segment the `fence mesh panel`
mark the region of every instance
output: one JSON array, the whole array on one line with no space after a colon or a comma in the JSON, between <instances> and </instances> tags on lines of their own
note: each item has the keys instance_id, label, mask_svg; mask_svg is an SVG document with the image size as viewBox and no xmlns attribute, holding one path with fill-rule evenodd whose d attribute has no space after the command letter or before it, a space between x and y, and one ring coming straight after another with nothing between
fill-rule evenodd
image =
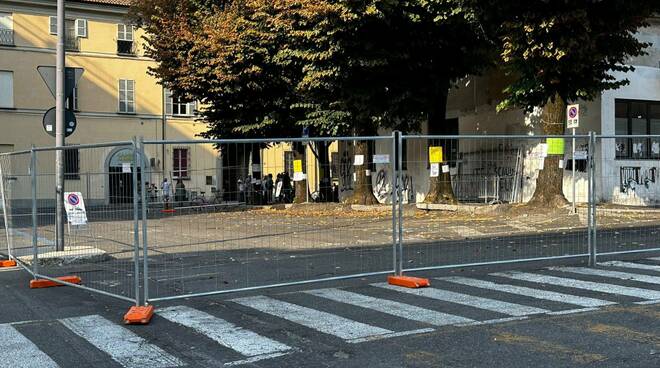
<instances>
[{"instance_id":1,"label":"fence mesh panel","mask_svg":"<svg viewBox=\"0 0 660 368\"><path fill-rule=\"evenodd\" d=\"M32 228L30 172L30 152L25 153L0 155L0 167L2 183L0 187L3 213L2 219L3 229L3 235L0 239L0 252L7 257L14 257L19 260L24 256L32 254Z\"/></svg>"},{"instance_id":2,"label":"fence mesh panel","mask_svg":"<svg viewBox=\"0 0 660 368\"><path fill-rule=\"evenodd\" d=\"M145 178L148 182L148 252L149 298L154 299L309 281L391 271L393 266L391 201L387 204L391 185L381 182L377 200L373 193L373 179L378 171L388 173L392 154L392 138L385 137L376 139L354 140L271 141L202 143L196 142L145 144L146 155L152 157L165 153L165 167L152 162ZM367 195L374 199L369 206L350 206L351 196L356 198Z\"/></svg>"}]
</instances>

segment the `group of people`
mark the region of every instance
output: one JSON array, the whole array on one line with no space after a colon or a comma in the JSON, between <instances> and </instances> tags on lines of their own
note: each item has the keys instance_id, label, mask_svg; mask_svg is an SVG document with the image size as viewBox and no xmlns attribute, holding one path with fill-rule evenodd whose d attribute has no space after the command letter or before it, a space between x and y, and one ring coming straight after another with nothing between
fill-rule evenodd
<instances>
[{"instance_id":1,"label":"group of people","mask_svg":"<svg viewBox=\"0 0 660 368\"><path fill-rule=\"evenodd\" d=\"M182 179L177 179L177 181L174 189L174 193L172 193L171 183L169 182L167 178L164 178L160 186L160 191L162 198L163 204L164 202L166 208L171 207L171 195L174 194L174 202L183 202L187 200L187 196L185 186ZM149 202L157 202L159 193L159 188L153 183L145 182L145 186L147 193L147 197Z\"/></svg>"},{"instance_id":2,"label":"group of people","mask_svg":"<svg viewBox=\"0 0 660 368\"><path fill-rule=\"evenodd\" d=\"M238 200L241 202L252 204L291 203L295 195L295 191L290 175L286 172L277 174L275 181L272 174L268 174L262 179L254 179L251 175L244 178L239 178L237 183L238 193Z\"/></svg>"}]
</instances>

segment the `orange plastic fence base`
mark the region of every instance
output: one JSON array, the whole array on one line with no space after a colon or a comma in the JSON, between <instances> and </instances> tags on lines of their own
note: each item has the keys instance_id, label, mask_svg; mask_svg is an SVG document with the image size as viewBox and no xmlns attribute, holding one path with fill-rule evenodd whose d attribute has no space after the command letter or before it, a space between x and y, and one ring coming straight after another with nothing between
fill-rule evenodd
<instances>
[{"instance_id":1,"label":"orange plastic fence base","mask_svg":"<svg viewBox=\"0 0 660 368\"><path fill-rule=\"evenodd\" d=\"M12 260L4 260L0 261L0 268L3 268L16 267L17 264L16 261Z\"/></svg>"},{"instance_id":2,"label":"orange plastic fence base","mask_svg":"<svg viewBox=\"0 0 660 368\"><path fill-rule=\"evenodd\" d=\"M125 324L148 324L150 321L154 313L154 308L151 304L147 306L135 306L131 307L127 313L125 314L124 319Z\"/></svg>"},{"instance_id":3,"label":"orange plastic fence base","mask_svg":"<svg viewBox=\"0 0 660 368\"><path fill-rule=\"evenodd\" d=\"M431 286L430 285L429 279L423 278L414 277L406 276L388 276L388 283L392 285L400 286L408 288L419 288Z\"/></svg>"},{"instance_id":4,"label":"orange plastic fence base","mask_svg":"<svg viewBox=\"0 0 660 368\"><path fill-rule=\"evenodd\" d=\"M67 286L64 284L53 281L45 279L35 279L30 281L30 289L41 288L47 288L52 287ZM75 284L81 284L81 279L77 276L64 276L55 278L64 282Z\"/></svg>"}]
</instances>

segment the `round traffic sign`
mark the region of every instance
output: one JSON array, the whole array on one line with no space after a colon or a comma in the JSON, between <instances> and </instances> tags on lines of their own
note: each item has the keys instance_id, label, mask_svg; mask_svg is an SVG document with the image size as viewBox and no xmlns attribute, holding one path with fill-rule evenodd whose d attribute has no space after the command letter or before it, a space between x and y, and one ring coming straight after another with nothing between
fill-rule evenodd
<instances>
[{"instance_id":1,"label":"round traffic sign","mask_svg":"<svg viewBox=\"0 0 660 368\"><path fill-rule=\"evenodd\" d=\"M578 113L578 111L576 107L571 107L568 114L569 118L573 119L577 117Z\"/></svg>"},{"instance_id":2,"label":"round traffic sign","mask_svg":"<svg viewBox=\"0 0 660 368\"><path fill-rule=\"evenodd\" d=\"M74 206L78 205L80 203L80 199L77 194L73 194L73 193L68 195L67 200L69 203L70 204Z\"/></svg>"},{"instance_id":3,"label":"round traffic sign","mask_svg":"<svg viewBox=\"0 0 660 368\"><path fill-rule=\"evenodd\" d=\"M44 130L51 136L55 137L56 112L56 108L54 107L46 112L43 117L43 122ZM65 122L64 131L65 137L72 135L75 131L77 126L77 122L76 117L73 111L66 109L65 112Z\"/></svg>"}]
</instances>

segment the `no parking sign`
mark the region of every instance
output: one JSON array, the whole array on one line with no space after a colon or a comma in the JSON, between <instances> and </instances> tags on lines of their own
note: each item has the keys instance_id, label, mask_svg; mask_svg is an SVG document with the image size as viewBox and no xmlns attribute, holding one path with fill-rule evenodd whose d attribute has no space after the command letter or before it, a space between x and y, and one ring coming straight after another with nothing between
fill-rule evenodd
<instances>
[{"instance_id":1,"label":"no parking sign","mask_svg":"<svg viewBox=\"0 0 660 368\"><path fill-rule=\"evenodd\" d=\"M86 212L83 198L81 192L65 192L64 196L65 198L65 209L67 214L67 218L70 225L86 225L87 221Z\"/></svg>"}]
</instances>

